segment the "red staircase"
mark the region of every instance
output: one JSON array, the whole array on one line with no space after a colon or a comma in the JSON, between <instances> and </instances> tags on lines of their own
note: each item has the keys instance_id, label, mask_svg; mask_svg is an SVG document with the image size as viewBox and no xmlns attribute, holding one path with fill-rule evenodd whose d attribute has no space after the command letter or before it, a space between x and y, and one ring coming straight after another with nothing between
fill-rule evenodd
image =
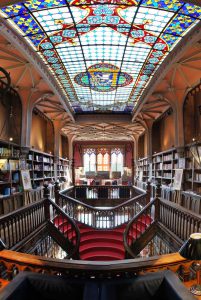
<instances>
[{"instance_id":1,"label":"red staircase","mask_svg":"<svg viewBox=\"0 0 201 300\"><path fill-rule=\"evenodd\" d=\"M77 225L80 231L80 239L79 256L81 260L96 261L104 261L121 260L126 258L125 251L123 239L123 234L128 223L126 223L116 228L112 229L95 229L83 223L77 222ZM146 228L151 221L150 217L141 217L136 227L128 232L133 235L128 237L130 241L139 237ZM58 217L53 221L56 227L66 236L73 238L72 233L72 228L69 223L62 218Z\"/></svg>"},{"instance_id":2,"label":"red staircase","mask_svg":"<svg viewBox=\"0 0 201 300\"><path fill-rule=\"evenodd\" d=\"M81 223L77 223L80 230L80 237L81 235L79 252L80 256L80 259L84 260L97 261L102 261L121 260L125 258L125 252L123 242L123 233L127 224L124 224L117 228L113 229L95 229L91 227Z\"/></svg>"}]
</instances>

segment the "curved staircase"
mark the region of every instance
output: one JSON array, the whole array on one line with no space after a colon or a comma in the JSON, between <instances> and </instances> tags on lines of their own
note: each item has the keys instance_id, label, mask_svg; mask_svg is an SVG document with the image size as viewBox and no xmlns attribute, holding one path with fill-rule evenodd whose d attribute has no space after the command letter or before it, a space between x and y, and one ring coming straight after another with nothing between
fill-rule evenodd
<instances>
[{"instance_id":1,"label":"curved staircase","mask_svg":"<svg viewBox=\"0 0 201 300\"><path fill-rule=\"evenodd\" d=\"M123 239L123 235L127 225L127 222L115 228L111 229L96 229L88 225L84 224L80 222L76 222L80 232L80 236L79 257L81 260L96 261L104 261L121 260L126 258L126 254ZM132 240L138 238L141 234L151 222L151 219L148 217L140 217L136 227L136 224L129 232L128 240ZM67 237L73 239L73 235L72 226L63 218L57 217L54 221L55 226Z\"/></svg>"},{"instance_id":2,"label":"curved staircase","mask_svg":"<svg viewBox=\"0 0 201 300\"><path fill-rule=\"evenodd\" d=\"M80 256L80 259L84 260L97 261L102 261L121 260L125 258L125 252L123 242L123 233L127 224L124 224L114 229L95 229L91 227L81 223L77 223L80 230L80 235L81 235L79 252Z\"/></svg>"}]
</instances>

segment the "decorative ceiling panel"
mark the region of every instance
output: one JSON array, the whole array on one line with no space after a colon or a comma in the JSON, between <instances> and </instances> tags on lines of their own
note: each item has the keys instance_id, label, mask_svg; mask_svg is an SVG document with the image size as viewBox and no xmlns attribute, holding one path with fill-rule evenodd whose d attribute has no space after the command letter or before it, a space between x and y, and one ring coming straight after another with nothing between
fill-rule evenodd
<instances>
[{"instance_id":1,"label":"decorative ceiling panel","mask_svg":"<svg viewBox=\"0 0 201 300\"><path fill-rule=\"evenodd\" d=\"M140 99L141 95L161 63L168 54L190 29L200 21L201 15L201 7L175 0L101 0L97 1L83 0L32 0L6 7L1 10L1 16L7 19L32 46L47 65L48 69L58 81L60 86L68 96L69 102L75 113L94 112L104 112L108 111L130 113Z\"/></svg>"}]
</instances>

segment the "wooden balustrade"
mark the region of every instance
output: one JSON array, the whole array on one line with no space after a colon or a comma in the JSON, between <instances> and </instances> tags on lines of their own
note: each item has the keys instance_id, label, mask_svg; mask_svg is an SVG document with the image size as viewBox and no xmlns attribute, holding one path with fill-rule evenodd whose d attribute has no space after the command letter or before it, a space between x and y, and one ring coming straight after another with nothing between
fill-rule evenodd
<instances>
[{"instance_id":1,"label":"wooden balustrade","mask_svg":"<svg viewBox=\"0 0 201 300\"><path fill-rule=\"evenodd\" d=\"M49 199L48 203L49 207L50 215L50 221L53 225L57 227L60 232L62 233L63 237L65 237L66 241L65 241L68 251L66 258L77 257L79 257L79 253L80 236L80 232L78 227L74 220L69 217L60 207L51 200Z\"/></svg>"},{"instance_id":2,"label":"wooden balustrade","mask_svg":"<svg viewBox=\"0 0 201 300\"><path fill-rule=\"evenodd\" d=\"M137 196L126 201L122 204L116 206L112 208L95 208L71 197L62 193L56 193L57 197L56 198L56 203L72 218L78 221L86 224L91 226L95 228L106 228L110 229L125 223L127 222L141 210L146 204L147 200L146 193L141 191L140 196L138 190L138 196Z\"/></svg>"},{"instance_id":3,"label":"wooden balustrade","mask_svg":"<svg viewBox=\"0 0 201 300\"><path fill-rule=\"evenodd\" d=\"M181 239L184 240L188 239L191 233L197 232L201 232L201 216L182 207L174 203L168 201L160 200L160 213L159 220L162 224L176 235Z\"/></svg>"},{"instance_id":4,"label":"wooden balustrade","mask_svg":"<svg viewBox=\"0 0 201 300\"><path fill-rule=\"evenodd\" d=\"M44 202L43 200L36 203L31 204L25 207L19 209L15 211L4 216L0 216L0 234L1 238L9 249L16 245L17 243L21 241L30 234L34 230L44 223L46 219L45 217L44 210Z\"/></svg>"},{"instance_id":5,"label":"wooden balustrade","mask_svg":"<svg viewBox=\"0 0 201 300\"><path fill-rule=\"evenodd\" d=\"M155 234L155 228L152 226L157 222L158 210L158 203L159 199L155 198L149 203L135 216L131 219L127 225L123 238L126 251L130 257L136 257L143 248L145 247L149 240L151 240ZM145 239L144 236L145 232L146 234Z\"/></svg>"},{"instance_id":6,"label":"wooden balustrade","mask_svg":"<svg viewBox=\"0 0 201 300\"><path fill-rule=\"evenodd\" d=\"M188 261L183 258L177 253L152 257L140 259L139 258L119 261L107 262L97 262L85 261L69 260L49 259L44 257L26 254L7 250L0 251L0 264L4 266L4 278L7 279L12 280L18 271L30 271L39 273L43 273L73 278L73 277L80 278L102 278L106 278L125 277L144 274L148 272L156 272L162 270L168 269L178 274L185 281L189 281L190 272L190 268L193 262L194 261Z\"/></svg>"},{"instance_id":7,"label":"wooden balustrade","mask_svg":"<svg viewBox=\"0 0 201 300\"><path fill-rule=\"evenodd\" d=\"M11 213L4 216L0 217L0 235L7 248L11 249L21 242L32 234L34 230L38 229L41 225L47 226L48 230L52 235L64 249L67 253L66 257L70 258L73 257L78 257L79 244L80 240L80 235L79 230L75 222L56 204L49 198L49 191L47 185L44 190L44 194L45 198L41 201L30 204ZM62 226L59 226L61 222Z\"/></svg>"},{"instance_id":8,"label":"wooden balustrade","mask_svg":"<svg viewBox=\"0 0 201 300\"><path fill-rule=\"evenodd\" d=\"M100 199L110 199L108 200L115 199L121 199L123 200L131 198L139 194L139 191L131 186L109 186L105 185L105 186L90 185L90 186L86 185L82 186L75 186L73 190L74 194L69 195L76 199L80 200L93 199L95 200ZM70 191L68 191L67 196L69 192Z\"/></svg>"},{"instance_id":9,"label":"wooden balustrade","mask_svg":"<svg viewBox=\"0 0 201 300\"><path fill-rule=\"evenodd\" d=\"M181 194L181 205L187 209L194 212L198 214L201 214L201 196L193 193L191 192L186 192L184 190Z\"/></svg>"}]
</instances>

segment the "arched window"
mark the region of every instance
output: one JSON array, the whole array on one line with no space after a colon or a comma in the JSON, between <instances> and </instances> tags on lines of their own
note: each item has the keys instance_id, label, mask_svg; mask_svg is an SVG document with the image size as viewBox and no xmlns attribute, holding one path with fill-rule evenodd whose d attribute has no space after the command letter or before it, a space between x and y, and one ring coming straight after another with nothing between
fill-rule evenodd
<instances>
[{"instance_id":1,"label":"arched window","mask_svg":"<svg viewBox=\"0 0 201 300\"><path fill-rule=\"evenodd\" d=\"M85 148L84 151L83 159L84 167L84 172L97 172L95 171L121 172L122 175L123 173L124 159L124 154L123 149L117 147L117 148L108 148L102 147L104 148Z\"/></svg>"},{"instance_id":2,"label":"arched window","mask_svg":"<svg viewBox=\"0 0 201 300\"><path fill-rule=\"evenodd\" d=\"M107 149L103 148L99 149L98 148L98 152L99 152L97 156L97 171L110 171L110 156Z\"/></svg>"},{"instance_id":3,"label":"arched window","mask_svg":"<svg viewBox=\"0 0 201 300\"><path fill-rule=\"evenodd\" d=\"M85 149L84 154L84 158L83 156L84 162L84 172L88 172L91 171L95 172L96 170L96 150L94 149Z\"/></svg>"},{"instance_id":4,"label":"arched window","mask_svg":"<svg viewBox=\"0 0 201 300\"><path fill-rule=\"evenodd\" d=\"M111 171L114 172L121 172L122 175L123 173L123 154L120 148L115 148L111 150Z\"/></svg>"}]
</instances>

